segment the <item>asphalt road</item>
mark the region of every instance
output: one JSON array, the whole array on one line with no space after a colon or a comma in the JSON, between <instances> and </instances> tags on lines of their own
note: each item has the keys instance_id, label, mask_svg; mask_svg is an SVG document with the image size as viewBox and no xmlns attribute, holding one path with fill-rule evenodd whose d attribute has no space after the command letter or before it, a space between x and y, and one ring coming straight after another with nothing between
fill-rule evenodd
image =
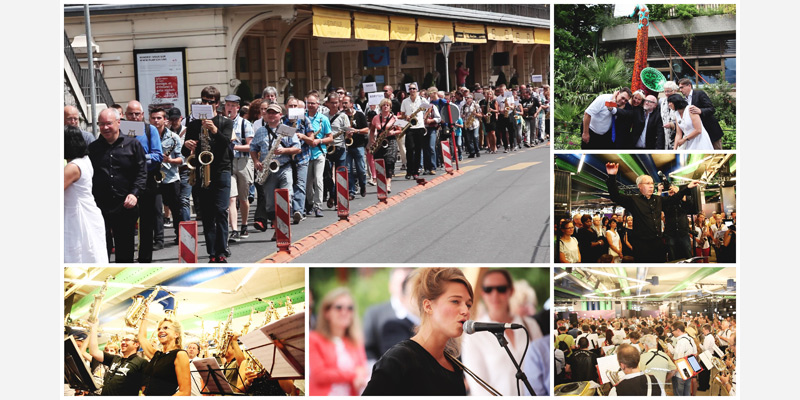
<instances>
[{"instance_id":1,"label":"asphalt road","mask_svg":"<svg viewBox=\"0 0 800 400\"><path fill-rule=\"evenodd\" d=\"M468 263L473 262L512 263L550 262L549 231L549 146L539 146L505 154L487 155L477 159L464 159L460 164L463 174L424 191L360 223L299 256L294 262L320 263L369 262L416 262L427 263L450 262ZM228 263L256 263L277 250L276 243L270 240L274 231L259 232L252 227L255 202L251 205L249 223L249 238L230 244L231 255ZM291 227L293 243L339 220L334 209L323 208L324 217L311 217ZM165 249L154 251L153 258L156 263L174 263L178 261L178 246L171 243L175 237L171 228L165 228ZM377 187L368 185L365 199L358 195L350 203L351 215L377 203ZM414 181L403 179L404 171L396 171L400 176L392 182L392 196L417 185ZM202 223L198 223L198 254L200 263L208 262L202 232Z\"/></svg>"}]
</instances>

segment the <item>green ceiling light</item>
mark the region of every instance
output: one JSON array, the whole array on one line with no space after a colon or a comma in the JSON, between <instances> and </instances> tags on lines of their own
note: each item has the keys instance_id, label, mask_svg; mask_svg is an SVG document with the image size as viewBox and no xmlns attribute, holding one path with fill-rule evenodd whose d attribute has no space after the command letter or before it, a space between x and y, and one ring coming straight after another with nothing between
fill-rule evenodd
<instances>
[{"instance_id":1,"label":"green ceiling light","mask_svg":"<svg viewBox=\"0 0 800 400\"><path fill-rule=\"evenodd\" d=\"M659 299L664 300L672 294L682 291L687 287L724 269L724 267L706 267L704 268L700 268L692 274L686 279L674 287L670 290L664 293Z\"/></svg>"},{"instance_id":2,"label":"green ceiling light","mask_svg":"<svg viewBox=\"0 0 800 400\"><path fill-rule=\"evenodd\" d=\"M249 315L252 307L257 311L261 313L268 308L267 301L273 301L276 308L285 307L286 296L289 296L293 304L297 304L305 302L305 288L300 288L271 296L262 298L263 301L254 300L249 302L233 306L234 310L233 319L244 317ZM227 307L222 309L200 315L204 321L225 321L232 307ZM200 319L196 317L192 317L185 320L180 321L185 327L194 326L194 324L199 324Z\"/></svg>"},{"instance_id":3,"label":"green ceiling light","mask_svg":"<svg viewBox=\"0 0 800 400\"><path fill-rule=\"evenodd\" d=\"M624 164L638 176L647 174L643 168L639 164L631 154L619 154L618 156L620 157Z\"/></svg>"},{"instance_id":4,"label":"green ceiling light","mask_svg":"<svg viewBox=\"0 0 800 400\"><path fill-rule=\"evenodd\" d=\"M622 293L626 296L630 295L630 291L628 287L627 274L625 268L621 267L614 267L615 272L619 276L618 280L620 284L620 288Z\"/></svg>"}]
</instances>

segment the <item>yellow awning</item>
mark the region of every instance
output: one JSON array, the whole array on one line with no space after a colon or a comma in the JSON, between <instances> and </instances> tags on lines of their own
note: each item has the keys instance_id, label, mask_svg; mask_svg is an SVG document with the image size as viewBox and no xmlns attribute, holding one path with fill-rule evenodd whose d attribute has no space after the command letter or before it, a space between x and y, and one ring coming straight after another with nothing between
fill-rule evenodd
<instances>
[{"instance_id":1,"label":"yellow awning","mask_svg":"<svg viewBox=\"0 0 800 400\"><path fill-rule=\"evenodd\" d=\"M535 28L534 31L534 39L536 44L545 44L550 45L550 30L541 28Z\"/></svg>"},{"instance_id":2,"label":"yellow awning","mask_svg":"<svg viewBox=\"0 0 800 400\"><path fill-rule=\"evenodd\" d=\"M503 41L513 41L513 35L511 27L487 26L487 36L488 40Z\"/></svg>"},{"instance_id":3,"label":"yellow awning","mask_svg":"<svg viewBox=\"0 0 800 400\"><path fill-rule=\"evenodd\" d=\"M320 37L340 38L351 39L351 25L350 12L334 10L318 7L312 7L313 15L312 21L313 25L313 36Z\"/></svg>"},{"instance_id":4,"label":"yellow awning","mask_svg":"<svg viewBox=\"0 0 800 400\"><path fill-rule=\"evenodd\" d=\"M453 39L453 22L418 19L417 42L421 42L438 43L444 35L446 35Z\"/></svg>"},{"instance_id":5,"label":"yellow awning","mask_svg":"<svg viewBox=\"0 0 800 400\"><path fill-rule=\"evenodd\" d=\"M367 14L354 12L354 24L355 38L358 39L382 41L388 41L390 37L389 32L389 21L388 16L384 15Z\"/></svg>"},{"instance_id":6,"label":"yellow awning","mask_svg":"<svg viewBox=\"0 0 800 400\"><path fill-rule=\"evenodd\" d=\"M390 16L390 40L413 41L416 39L416 21L414 18L394 16Z\"/></svg>"},{"instance_id":7,"label":"yellow awning","mask_svg":"<svg viewBox=\"0 0 800 400\"><path fill-rule=\"evenodd\" d=\"M534 33L533 29L513 28L512 33L513 31L513 42L520 44L534 44Z\"/></svg>"},{"instance_id":8,"label":"yellow awning","mask_svg":"<svg viewBox=\"0 0 800 400\"><path fill-rule=\"evenodd\" d=\"M486 30L484 25L470 24L466 24L455 22L455 42L478 43L486 43L487 41Z\"/></svg>"}]
</instances>

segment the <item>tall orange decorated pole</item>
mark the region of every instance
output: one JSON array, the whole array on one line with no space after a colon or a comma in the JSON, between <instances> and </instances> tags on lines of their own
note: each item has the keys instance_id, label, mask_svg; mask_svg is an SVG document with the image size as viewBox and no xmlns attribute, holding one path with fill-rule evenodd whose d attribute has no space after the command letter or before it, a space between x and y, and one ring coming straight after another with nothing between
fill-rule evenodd
<instances>
[{"instance_id":1,"label":"tall orange decorated pole","mask_svg":"<svg viewBox=\"0 0 800 400\"><path fill-rule=\"evenodd\" d=\"M646 87L642 81L640 74L647 66L648 45L649 23L649 10L645 4L637 5L630 17L638 17L638 29L636 47L631 88L632 91L641 90L647 95L658 95Z\"/></svg>"}]
</instances>

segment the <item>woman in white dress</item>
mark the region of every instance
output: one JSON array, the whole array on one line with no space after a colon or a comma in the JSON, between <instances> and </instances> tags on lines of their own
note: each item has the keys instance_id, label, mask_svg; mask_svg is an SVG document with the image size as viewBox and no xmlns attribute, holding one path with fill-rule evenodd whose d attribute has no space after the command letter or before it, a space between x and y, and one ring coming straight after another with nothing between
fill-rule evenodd
<instances>
[{"instance_id":1,"label":"woman in white dress","mask_svg":"<svg viewBox=\"0 0 800 400\"><path fill-rule=\"evenodd\" d=\"M606 239L609 247L608 254L613 257L613 263L620 263L622 255L621 242L620 237L617 231L617 222L613 219L608 221L606 233Z\"/></svg>"},{"instance_id":2,"label":"woman in white dress","mask_svg":"<svg viewBox=\"0 0 800 400\"><path fill-rule=\"evenodd\" d=\"M581 257L578 245L578 240L572 236L574 230L574 226L572 220L566 220L561 223L560 229L562 234L559 238L559 259L561 263L581 263Z\"/></svg>"},{"instance_id":3,"label":"woman in white dress","mask_svg":"<svg viewBox=\"0 0 800 400\"><path fill-rule=\"evenodd\" d=\"M87 145L79 129L72 126L65 126L64 157L67 163L64 169L64 263L100 263L105 264L109 262L107 253L104 220L92 194L92 186L93 168L88 156Z\"/></svg>"},{"instance_id":4,"label":"woman in white dress","mask_svg":"<svg viewBox=\"0 0 800 400\"><path fill-rule=\"evenodd\" d=\"M703 125L699 114L694 114L689 111L688 103L681 95L675 94L668 98L669 107L677 113L675 144L675 150L713 150L713 145L708 134Z\"/></svg>"}]
</instances>

